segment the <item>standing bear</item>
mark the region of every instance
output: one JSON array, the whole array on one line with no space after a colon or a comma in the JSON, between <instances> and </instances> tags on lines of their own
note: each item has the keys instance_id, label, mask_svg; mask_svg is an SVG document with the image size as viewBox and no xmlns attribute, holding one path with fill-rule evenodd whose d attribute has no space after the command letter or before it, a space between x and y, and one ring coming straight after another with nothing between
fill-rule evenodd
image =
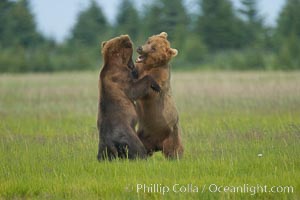
<instances>
[{"instance_id":1,"label":"standing bear","mask_svg":"<svg viewBox=\"0 0 300 200\"><path fill-rule=\"evenodd\" d=\"M151 76L147 75L138 80L134 79L132 72L134 65L132 58L133 50L133 45L128 35L122 35L102 43L102 51L104 63L99 76L99 94L98 115L97 124L99 132L99 139L98 160L108 159L109 160L119 157L132 159L139 158L145 158L147 155L145 148L136 133L135 128L137 121L137 115L134 103L134 101L147 95L150 95L154 90L158 92L160 91L160 87Z\"/></svg>"},{"instance_id":2,"label":"standing bear","mask_svg":"<svg viewBox=\"0 0 300 200\"><path fill-rule=\"evenodd\" d=\"M138 100L136 103L139 121L138 134L147 151L148 155L152 155L153 152L158 151L162 151L166 158L181 158L184 150L181 139L181 133L178 115L173 98L172 99L170 80L170 67L169 63L171 59L177 55L178 51L170 47L170 43L167 39L167 33L163 32L158 35L151 36L144 45L137 48L139 56L136 61L136 68L139 78L142 78L146 76L151 75L159 85L161 89L161 93L150 93Z\"/></svg>"}]
</instances>

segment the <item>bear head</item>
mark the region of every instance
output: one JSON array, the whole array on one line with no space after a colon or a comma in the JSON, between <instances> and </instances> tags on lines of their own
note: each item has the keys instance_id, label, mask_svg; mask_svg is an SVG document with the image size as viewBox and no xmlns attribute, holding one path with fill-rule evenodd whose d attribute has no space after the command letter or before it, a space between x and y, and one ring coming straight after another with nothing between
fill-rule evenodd
<instances>
[{"instance_id":1,"label":"bear head","mask_svg":"<svg viewBox=\"0 0 300 200\"><path fill-rule=\"evenodd\" d=\"M127 35L121 35L121 36L113 38L108 41L106 41L102 42L102 53L104 60L104 65L110 64L108 63L112 61L115 65L116 63L120 66L126 66L132 69L134 68L134 64L132 59L133 51L133 44L129 36Z\"/></svg>"},{"instance_id":2,"label":"bear head","mask_svg":"<svg viewBox=\"0 0 300 200\"><path fill-rule=\"evenodd\" d=\"M177 50L170 47L170 43L167 39L167 35L168 36L166 32L163 32L157 35L154 35L148 38L148 39L144 45L137 48L137 52L139 56L136 61L138 63L144 63L145 65L152 66L158 66L166 64L170 61L172 57L174 57L178 54Z\"/></svg>"}]
</instances>

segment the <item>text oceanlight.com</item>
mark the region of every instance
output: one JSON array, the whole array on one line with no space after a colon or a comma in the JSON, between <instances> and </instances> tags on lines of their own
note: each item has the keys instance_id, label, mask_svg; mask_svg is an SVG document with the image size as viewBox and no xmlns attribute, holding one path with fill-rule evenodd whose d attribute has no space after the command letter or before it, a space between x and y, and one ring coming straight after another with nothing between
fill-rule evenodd
<instances>
[{"instance_id":1,"label":"text oceanlight.com","mask_svg":"<svg viewBox=\"0 0 300 200\"><path fill-rule=\"evenodd\" d=\"M257 184L257 185L244 184L240 185L232 185L210 184L199 185L193 184L178 184L176 183L172 185L167 185L155 183L153 184L137 184L135 189L137 193L159 193L163 195L171 192L174 193L198 193L198 192L202 193L206 192L215 193L243 193L253 195L260 193L294 193L294 186L270 186Z\"/></svg>"}]
</instances>

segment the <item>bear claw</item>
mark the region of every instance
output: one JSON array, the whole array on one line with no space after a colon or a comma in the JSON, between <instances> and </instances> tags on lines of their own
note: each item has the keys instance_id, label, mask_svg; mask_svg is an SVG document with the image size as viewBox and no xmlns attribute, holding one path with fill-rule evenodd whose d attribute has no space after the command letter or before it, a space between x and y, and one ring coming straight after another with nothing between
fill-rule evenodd
<instances>
[{"instance_id":1,"label":"bear claw","mask_svg":"<svg viewBox=\"0 0 300 200\"><path fill-rule=\"evenodd\" d=\"M152 89L156 92L160 92L161 90L160 86L156 83L152 83L151 86Z\"/></svg>"}]
</instances>

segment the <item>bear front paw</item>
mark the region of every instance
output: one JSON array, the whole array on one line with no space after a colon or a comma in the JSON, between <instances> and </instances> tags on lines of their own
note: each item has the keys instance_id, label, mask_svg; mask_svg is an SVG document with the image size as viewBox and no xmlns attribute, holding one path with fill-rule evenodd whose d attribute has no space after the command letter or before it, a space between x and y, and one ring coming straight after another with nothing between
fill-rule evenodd
<instances>
[{"instance_id":1,"label":"bear front paw","mask_svg":"<svg viewBox=\"0 0 300 200\"><path fill-rule=\"evenodd\" d=\"M151 84L151 88L156 92L160 92L161 91L161 87L155 82Z\"/></svg>"},{"instance_id":2,"label":"bear front paw","mask_svg":"<svg viewBox=\"0 0 300 200\"><path fill-rule=\"evenodd\" d=\"M138 71L135 67L131 72L132 76L134 79L138 79Z\"/></svg>"}]
</instances>

